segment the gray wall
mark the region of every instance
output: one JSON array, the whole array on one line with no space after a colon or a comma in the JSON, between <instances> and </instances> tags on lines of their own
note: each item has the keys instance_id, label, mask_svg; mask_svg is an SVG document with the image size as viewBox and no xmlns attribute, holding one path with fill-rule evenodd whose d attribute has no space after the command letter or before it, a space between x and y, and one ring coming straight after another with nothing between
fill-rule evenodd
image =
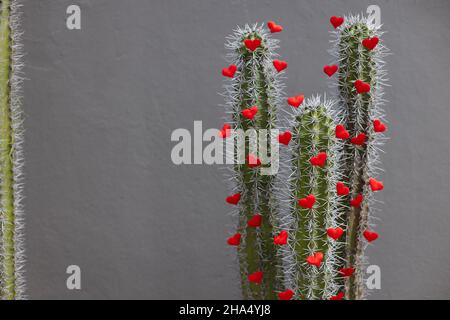
<instances>
[{"instance_id":1,"label":"gray wall","mask_svg":"<svg viewBox=\"0 0 450 320\"><path fill-rule=\"evenodd\" d=\"M174 128L192 128L194 120L202 120L205 128L219 127L222 123L220 70L224 65L223 39L238 24L273 19L285 26L285 31L277 36L281 41L280 55L289 62L287 93L302 91L307 95L328 90L321 68L328 62L329 16L364 11L368 4L379 4L387 33L384 39L394 54L387 59L392 87L387 89L390 140L385 147L383 180L387 188L377 196L384 203L378 227L382 237L368 250L371 263L379 265L382 271L382 290L372 293L372 299L450 298L450 196L450 143L449 73L450 30L450 1L349 1L166 0L23 0L26 59L25 109L26 115L26 228L28 295L34 299L180 298L240 298L232 251L223 244L233 227L223 199L227 192L220 170L215 166L174 166L170 159L170 134ZM66 7L74 2L82 7L82 31L70 31L65 28ZM82 269L82 291L66 290L66 266L77 263Z\"/></svg>"}]
</instances>

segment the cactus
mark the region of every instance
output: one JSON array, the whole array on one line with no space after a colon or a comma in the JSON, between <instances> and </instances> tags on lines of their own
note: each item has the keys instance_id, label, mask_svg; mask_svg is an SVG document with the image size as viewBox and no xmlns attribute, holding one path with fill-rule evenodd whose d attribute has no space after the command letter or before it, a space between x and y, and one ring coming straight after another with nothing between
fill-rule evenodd
<instances>
[{"instance_id":1,"label":"cactus","mask_svg":"<svg viewBox=\"0 0 450 320\"><path fill-rule=\"evenodd\" d=\"M272 165L267 161L276 150L265 147L264 143L260 146L259 154L255 153L254 144L249 143L251 139L246 135L245 154L235 156L235 163L232 175L235 196L239 193L237 207L238 224L237 233L241 238L234 245L238 245L238 254L242 291L244 299L276 299L276 293L281 287L281 277L277 268L279 264L277 252L277 246L274 242L274 225L276 221L277 205L274 194L274 181L275 175L267 174L262 174L262 169ZM227 56L231 66L223 70L223 75L229 78L225 87L226 106L232 118L230 123L233 130L247 133L253 130L259 134L260 143L264 140L272 141L274 137L273 129L276 125L276 110L280 102L282 84L279 79L280 71L287 66L285 62L273 60L276 55L274 51L278 46L278 40L271 38L269 32L261 25L256 24L252 26L247 25L243 28L238 27L232 35L227 38L226 48L231 51ZM234 141L235 135L228 138L228 142ZM253 159L255 163L249 163Z\"/></svg>"},{"instance_id":2,"label":"cactus","mask_svg":"<svg viewBox=\"0 0 450 320\"><path fill-rule=\"evenodd\" d=\"M326 235L329 228L341 228L343 221L339 216L337 208L337 198L335 185L338 179L337 164L339 160L339 155L336 151L341 147L334 135L334 126L339 115L333 109L334 101L323 100L318 96L307 100L301 108L295 109L294 122L292 126L293 138L290 148L290 160L291 168L289 174L290 209L288 215L290 222L290 228L289 245L294 257L288 264L286 271L290 276L286 286L294 289L297 298L304 299L328 299L339 292L338 274L336 252L339 248L339 242Z\"/></svg>"},{"instance_id":3,"label":"cactus","mask_svg":"<svg viewBox=\"0 0 450 320\"><path fill-rule=\"evenodd\" d=\"M366 243L363 239L363 232L371 227L370 213L373 209L374 198L368 181L378 173L379 161L378 149L384 138L381 130L374 129L374 123L380 123L384 116L381 106L384 102L382 89L386 73L383 69L384 64L382 59L387 53L387 49L378 41L382 34L379 27L369 23L367 18L359 16L352 16L344 18L344 23L332 32L334 45L331 51L339 68L337 74L337 82L331 85L338 88L339 107L344 112L345 118L342 124L351 138L346 140L342 151L344 155L341 168L343 183L350 187L350 194L341 198L340 209L346 217L347 234L345 256L347 266L355 269L354 275L347 278L346 283L346 299L361 299L365 297L363 270L365 262L364 251Z\"/></svg>"},{"instance_id":4,"label":"cactus","mask_svg":"<svg viewBox=\"0 0 450 320\"><path fill-rule=\"evenodd\" d=\"M1 4L0 23L0 192L1 214L1 256L0 271L1 295L2 299L24 299L24 281L22 271L23 260L22 231L23 226L21 201L22 195L21 177L22 173L22 140L20 94L20 86L22 79L20 75L21 64L20 59L20 40L18 3L14 0L2 0Z\"/></svg>"}]
</instances>

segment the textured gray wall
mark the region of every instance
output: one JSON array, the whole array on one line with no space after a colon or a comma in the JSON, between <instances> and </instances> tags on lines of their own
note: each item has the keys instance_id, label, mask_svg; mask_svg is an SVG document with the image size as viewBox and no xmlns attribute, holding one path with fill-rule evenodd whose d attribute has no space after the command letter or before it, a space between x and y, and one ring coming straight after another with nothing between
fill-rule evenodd
<instances>
[{"instance_id":1,"label":"textured gray wall","mask_svg":"<svg viewBox=\"0 0 450 320\"><path fill-rule=\"evenodd\" d=\"M220 172L216 166L174 166L170 159L170 134L174 128L192 128L194 120L202 120L205 128L219 127L224 113L217 105L222 103L220 70L224 65L223 39L238 24L273 19L285 26L285 31L277 36L281 41L280 55L289 62L287 92L303 92L307 95L328 90L321 67L328 62L329 16L364 11L368 4L380 4L386 31L385 42L394 54L387 59L392 87L387 89L390 140L385 147L383 180L387 188L377 196L384 204L378 228L382 236L368 251L371 263L380 265L382 272L382 290L375 292L371 298L450 298L450 157L449 59L450 37L450 1L345 1L169 0L23 0L27 81L25 85L26 139L27 278L30 298L98 299L113 298L239 298L239 291L231 251L223 244L232 227L224 200L227 191ZM65 28L66 7L74 2L82 7L82 31L70 31ZM66 266L77 263L82 269L82 291L66 290Z\"/></svg>"}]
</instances>

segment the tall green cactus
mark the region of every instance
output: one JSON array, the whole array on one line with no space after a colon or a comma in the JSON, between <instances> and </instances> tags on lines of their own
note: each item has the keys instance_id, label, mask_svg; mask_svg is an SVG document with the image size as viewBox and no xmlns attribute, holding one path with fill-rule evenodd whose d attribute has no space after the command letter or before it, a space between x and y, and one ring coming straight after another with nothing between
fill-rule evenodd
<instances>
[{"instance_id":1,"label":"tall green cactus","mask_svg":"<svg viewBox=\"0 0 450 320\"><path fill-rule=\"evenodd\" d=\"M21 65L20 60L20 41L18 3L14 0L2 0L0 18L0 194L1 216L1 260L0 267L1 297L8 300L24 298L24 282L22 273L23 255L23 249L21 236L22 222L21 191L22 143L20 97L20 85L21 81L20 72Z\"/></svg>"},{"instance_id":2,"label":"tall green cactus","mask_svg":"<svg viewBox=\"0 0 450 320\"><path fill-rule=\"evenodd\" d=\"M280 264L277 255L277 246L274 242L274 226L276 218L277 205L274 193L274 174L263 174L261 170L270 167L273 163L268 163L274 150L263 143L258 155L251 140L246 134L245 143L245 156L237 156L232 175L235 187L234 194L239 193L241 197L238 205L238 225L237 232L242 236L238 249L242 291L244 299L276 299L276 293L281 287L281 278L277 268ZM232 115L232 129L236 130L241 133L255 130L260 141L266 139L268 143L274 139L272 129L275 129L276 117L275 113L280 101L280 92L282 85L277 78L280 70L273 59L275 55L274 50L279 42L271 37L267 30L259 25L247 26L243 28L238 28L233 35L229 36L226 46L230 51L228 57L231 64L229 69L224 70L224 74L230 78L225 87L226 104ZM248 163L250 159L262 161L261 165ZM245 162L239 161L245 158Z\"/></svg>"},{"instance_id":3,"label":"tall green cactus","mask_svg":"<svg viewBox=\"0 0 450 320\"><path fill-rule=\"evenodd\" d=\"M354 275L349 277L346 282L346 299L361 299L365 297L364 277L364 250L366 243L363 238L363 232L371 227L370 210L374 201L369 185L369 179L376 175L379 161L378 148L383 139L382 131L374 129L374 122L385 117L381 108L382 103L382 89L385 73L382 59L388 51L379 41L381 34L379 27L368 23L367 18L358 16L345 17L343 24L337 30L332 32L335 38L332 52L339 66L338 76L339 106L344 112L346 119L342 124L350 135L343 148L344 158L342 162L342 182L350 187L350 194L342 198L341 206L347 218L346 260L347 266L355 269ZM350 201L359 196L363 196L361 204Z\"/></svg>"}]
</instances>

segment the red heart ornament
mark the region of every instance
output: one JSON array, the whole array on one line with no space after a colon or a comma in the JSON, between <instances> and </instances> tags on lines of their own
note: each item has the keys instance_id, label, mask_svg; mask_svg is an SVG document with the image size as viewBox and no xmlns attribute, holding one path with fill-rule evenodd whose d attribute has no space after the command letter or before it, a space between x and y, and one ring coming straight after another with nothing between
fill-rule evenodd
<instances>
[{"instance_id":1,"label":"red heart ornament","mask_svg":"<svg viewBox=\"0 0 450 320\"><path fill-rule=\"evenodd\" d=\"M379 237L378 233L377 233L369 230L365 230L363 233L363 235L368 242L370 242L374 241Z\"/></svg>"},{"instance_id":2,"label":"red heart ornament","mask_svg":"<svg viewBox=\"0 0 450 320\"><path fill-rule=\"evenodd\" d=\"M226 202L230 204L237 205L238 202L240 201L241 195L240 193L236 193L236 194L229 196L226 198Z\"/></svg>"},{"instance_id":3,"label":"red heart ornament","mask_svg":"<svg viewBox=\"0 0 450 320\"><path fill-rule=\"evenodd\" d=\"M362 194L358 194L356 197L350 200L350 205L353 207L359 207L361 204L363 200L363 196Z\"/></svg>"},{"instance_id":4,"label":"red heart ornament","mask_svg":"<svg viewBox=\"0 0 450 320\"><path fill-rule=\"evenodd\" d=\"M339 271L340 274L345 277L349 277L353 275L354 271L354 268L350 267L346 268L341 268Z\"/></svg>"},{"instance_id":5,"label":"red heart ornament","mask_svg":"<svg viewBox=\"0 0 450 320\"><path fill-rule=\"evenodd\" d=\"M349 188L345 186L345 184L341 182L338 182L336 185L336 189L338 197L339 196L344 196L349 194Z\"/></svg>"},{"instance_id":6,"label":"red heart ornament","mask_svg":"<svg viewBox=\"0 0 450 320\"><path fill-rule=\"evenodd\" d=\"M342 300L344 298L344 294L343 292L339 292L339 293L336 294L338 295L332 296L331 295L330 300Z\"/></svg>"},{"instance_id":7,"label":"red heart ornament","mask_svg":"<svg viewBox=\"0 0 450 320\"><path fill-rule=\"evenodd\" d=\"M357 145L363 145L365 143L366 139L366 134L364 133L360 133L355 137L354 137L350 140L352 144Z\"/></svg>"},{"instance_id":8,"label":"red heart ornament","mask_svg":"<svg viewBox=\"0 0 450 320\"><path fill-rule=\"evenodd\" d=\"M273 21L269 21L267 24L268 28L270 29L271 33L275 33L283 31L283 27L282 26L277 24Z\"/></svg>"},{"instance_id":9,"label":"red heart ornament","mask_svg":"<svg viewBox=\"0 0 450 320\"><path fill-rule=\"evenodd\" d=\"M377 133L386 131L386 125L382 123L379 119L377 119L373 120L373 122L374 132L378 132Z\"/></svg>"},{"instance_id":10,"label":"red heart ornament","mask_svg":"<svg viewBox=\"0 0 450 320\"><path fill-rule=\"evenodd\" d=\"M368 49L369 50L373 50L379 42L379 38L378 37L374 37L370 38L371 37L367 38L362 41L362 45Z\"/></svg>"},{"instance_id":11,"label":"red heart ornament","mask_svg":"<svg viewBox=\"0 0 450 320\"><path fill-rule=\"evenodd\" d=\"M307 257L306 260L310 265L315 265L316 267L320 267L321 264L323 259L323 253L319 252L317 252L312 255Z\"/></svg>"},{"instance_id":12,"label":"red heart ornament","mask_svg":"<svg viewBox=\"0 0 450 320\"><path fill-rule=\"evenodd\" d=\"M333 16L330 19L330 23L332 24L335 29L340 26L344 22L344 18L343 17Z\"/></svg>"},{"instance_id":13,"label":"red heart ornament","mask_svg":"<svg viewBox=\"0 0 450 320\"><path fill-rule=\"evenodd\" d=\"M370 178L369 181L370 186L372 191L374 192L383 190L384 186L382 182L380 181L378 181L374 178Z\"/></svg>"},{"instance_id":14,"label":"red heart ornament","mask_svg":"<svg viewBox=\"0 0 450 320\"><path fill-rule=\"evenodd\" d=\"M370 85L361 80L356 80L354 84L355 87L358 94L370 92Z\"/></svg>"},{"instance_id":15,"label":"red heart ornament","mask_svg":"<svg viewBox=\"0 0 450 320\"><path fill-rule=\"evenodd\" d=\"M222 71L222 75L226 77L233 78L237 69L237 66L233 64L232 64L227 68L223 68Z\"/></svg>"},{"instance_id":16,"label":"red heart ornament","mask_svg":"<svg viewBox=\"0 0 450 320\"><path fill-rule=\"evenodd\" d=\"M288 289L286 291L278 293L278 296L279 300L291 300L294 294L294 292L292 290Z\"/></svg>"},{"instance_id":17,"label":"red heart ornament","mask_svg":"<svg viewBox=\"0 0 450 320\"><path fill-rule=\"evenodd\" d=\"M290 106L297 108L303 103L304 99L304 95L296 95L298 96L290 97L287 100L287 101Z\"/></svg>"},{"instance_id":18,"label":"red heart ornament","mask_svg":"<svg viewBox=\"0 0 450 320\"><path fill-rule=\"evenodd\" d=\"M278 72L280 72L287 68L288 65L287 62L280 60L273 60L273 65Z\"/></svg>"},{"instance_id":19,"label":"red heart ornament","mask_svg":"<svg viewBox=\"0 0 450 320\"><path fill-rule=\"evenodd\" d=\"M231 126L229 124L225 123L222 128L219 132L219 137L223 138L224 139L230 136L231 132Z\"/></svg>"},{"instance_id":20,"label":"red heart ornament","mask_svg":"<svg viewBox=\"0 0 450 320\"><path fill-rule=\"evenodd\" d=\"M325 65L323 68L324 73L328 75L330 77L338 70L338 66L336 65Z\"/></svg>"},{"instance_id":21,"label":"red heart ornament","mask_svg":"<svg viewBox=\"0 0 450 320\"><path fill-rule=\"evenodd\" d=\"M342 228L338 227L336 228L328 228L327 231L328 236L335 240L339 239L343 234L344 232Z\"/></svg>"},{"instance_id":22,"label":"red heart ornament","mask_svg":"<svg viewBox=\"0 0 450 320\"><path fill-rule=\"evenodd\" d=\"M258 111L258 107L256 106L252 106L252 107L242 110L241 113L246 119L253 120Z\"/></svg>"},{"instance_id":23,"label":"red heart ornament","mask_svg":"<svg viewBox=\"0 0 450 320\"><path fill-rule=\"evenodd\" d=\"M278 235L274 237L274 244L277 245L286 245L287 243L288 235L287 231L283 230Z\"/></svg>"},{"instance_id":24,"label":"red heart ornament","mask_svg":"<svg viewBox=\"0 0 450 320\"><path fill-rule=\"evenodd\" d=\"M254 51L261 45L261 39L255 38L257 39L245 39L244 42L245 46L251 51L253 52Z\"/></svg>"},{"instance_id":25,"label":"red heart ornament","mask_svg":"<svg viewBox=\"0 0 450 320\"><path fill-rule=\"evenodd\" d=\"M316 201L316 199L314 195L311 194L306 197L298 200L298 204L303 208L308 209L312 209L312 208Z\"/></svg>"},{"instance_id":26,"label":"red heart ornament","mask_svg":"<svg viewBox=\"0 0 450 320\"><path fill-rule=\"evenodd\" d=\"M279 143L281 143L285 145L288 145L292 137L292 135L290 131L286 131L286 132L279 134L278 139Z\"/></svg>"},{"instance_id":27,"label":"red heart ornament","mask_svg":"<svg viewBox=\"0 0 450 320\"><path fill-rule=\"evenodd\" d=\"M236 234L227 239L227 244L231 246L238 246L240 243L241 238L241 234L240 233L236 233Z\"/></svg>"},{"instance_id":28,"label":"red heart ornament","mask_svg":"<svg viewBox=\"0 0 450 320\"><path fill-rule=\"evenodd\" d=\"M345 140L349 138L350 136L349 132L347 131L343 125L339 124L338 124L335 129L335 134L336 138Z\"/></svg>"},{"instance_id":29,"label":"red heart ornament","mask_svg":"<svg viewBox=\"0 0 450 320\"><path fill-rule=\"evenodd\" d=\"M259 214L255 214L249 221L248 219L247 225L250 227L260 227L261 225L262 220L262 216Z\"/></svg>"},{"instance_id":30,"label":"red heart ornament","mask_svg":"<svg viewBox=\"0 0 450 320\"><path fill-rule=\"evenodd\" d=\"M324 167L326 163L327 157L327 156L326 152L320 152L315 156L310 159L310 163L314 166Z\"/></svg>"},{"instance_id":31,"label":"red heart ornament","mask_svg":"<svg viewBox=\"0 0 450 320\"><path fill-rule=\"evenodd\" d=\"M258 271L248 275L248 279L249 281L254 283L259 284L262 282L263 274L263 272L262 271Z\"/></svg>"},{"instance_id":32,"label":"red heart ornament","mask_svg":"<svg viewBox=\"0 0 450 320\"><path fill-rule=\"evenodd\" d=\"M248 167L252 168L257 167L261 165L261 162L259 158L255 157L255 156L250 154L250 155L247 156L247 163Z\"/></svg>"}]
</instances>

